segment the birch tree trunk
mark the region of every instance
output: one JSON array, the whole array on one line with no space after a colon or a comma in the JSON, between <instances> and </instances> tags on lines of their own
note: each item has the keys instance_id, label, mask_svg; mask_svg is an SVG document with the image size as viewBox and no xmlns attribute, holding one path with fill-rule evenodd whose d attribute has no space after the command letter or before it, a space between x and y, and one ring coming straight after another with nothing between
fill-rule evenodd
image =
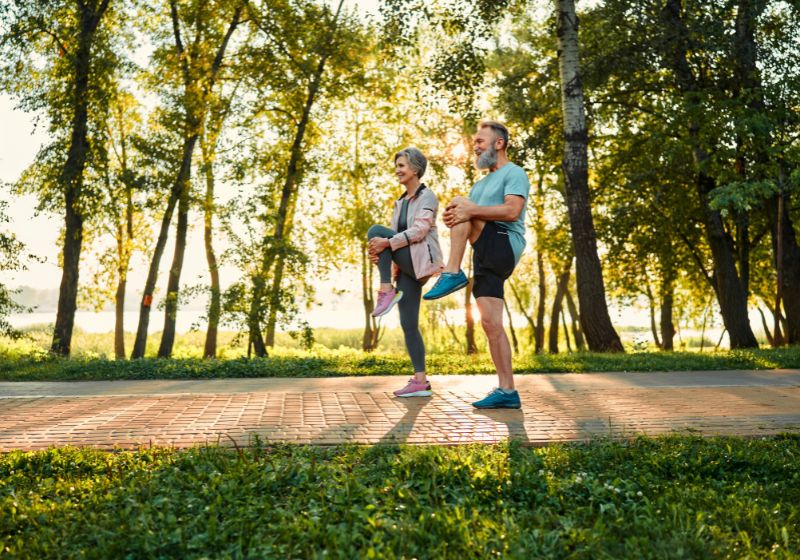
<instances>
[{"instance_id":1,"label":"birch tree trunk","mask_svg":"<svg viewBox=\"0 0 800 560\"><path fill-rule=\"evenodd\" d=\"M581 325L590 350L604 352L623 352L623 346L611 322L607 306L601 266L597 251L596 237L591 210L588 186L588 138L583 100L582 83L579 62L578 21L573 0L556 0L556 10L559 68L564 129L564 154L562 164L570 224L576 260L576 275Z\"/></svg>"}]
</instances>

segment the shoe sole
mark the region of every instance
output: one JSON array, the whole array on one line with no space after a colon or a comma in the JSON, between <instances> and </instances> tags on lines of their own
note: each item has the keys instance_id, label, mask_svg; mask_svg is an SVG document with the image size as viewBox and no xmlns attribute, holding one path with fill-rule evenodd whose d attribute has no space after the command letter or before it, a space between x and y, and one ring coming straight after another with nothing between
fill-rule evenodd
<instances>
[{"instance_id":1,"label":"shoe sole","mask_svg":"<svg viewBox=\"0 0 800 560\"><path fill-rule=\"evenodd\" d=\"M432 395L432 390L423 390L405 394L396 394L395 396L400 398L415 397L426 397Z\"/></svg>"},{"instance_id":2,"label":"shoe sole","mask_svg":"<svg viewBox=\"0 0 800 560\"><path fill-rule=\"evenodd\" d=\"M371 314L371 316L377 318L385 315L390 312L394 305L400 301L403 297L403 293L399 292L391 302L387 308L382 313L378 314Z\"/></svg>"},{"instance_id":3,"label":"shoe sole","mask_svg":"<svg viewBox=\"0 0 800 560\"><path fill-rule=\"evenodd\" d=\"M468 280L454 287L447 292L437 296L429 297L427 293L423 297L423 299L428 301L433 300L439 299L451 294L467 286Z\"/></svg>"},{"instance_id":4,"label":"shoe sole","mask_svg":"<svg viewBox=\"0 0 800 560\"><path fill-rule=\"evenodd\" d=\"M515 405L501 405L481 406L477 405L473 403L472 406L477 409L521 409L521 404Z\"/></svg>"}]
</instances>

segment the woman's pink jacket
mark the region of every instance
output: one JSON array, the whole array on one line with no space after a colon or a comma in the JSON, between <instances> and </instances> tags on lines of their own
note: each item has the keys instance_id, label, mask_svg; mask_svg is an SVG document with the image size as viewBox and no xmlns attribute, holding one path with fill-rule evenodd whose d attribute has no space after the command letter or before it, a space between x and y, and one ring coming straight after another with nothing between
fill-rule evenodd
<instances>
[{"instance_id":1,"label":"woman's pink jacket","mask_svg":"<svg viewBox=\"0 0 800 560\"><path fill-rule=\"evenodd\" d=\"M436 195L422 183L409 201L407 213L407 222L408 228L389 239L390 245L393 251L409 246L414 271L418 280L440 273L444 269L443 257L438 238L436 219L439 204ZM394 210L391 221L391 228L397 232L399 218L402 202L406 195L405 194L395 202Z\"/></svg>"}]
</instances>

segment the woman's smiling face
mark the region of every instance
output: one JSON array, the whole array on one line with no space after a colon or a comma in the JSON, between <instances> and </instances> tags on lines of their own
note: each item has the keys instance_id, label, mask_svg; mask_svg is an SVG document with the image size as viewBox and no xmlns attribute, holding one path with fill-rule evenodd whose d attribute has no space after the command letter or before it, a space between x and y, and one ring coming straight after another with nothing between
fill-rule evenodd
<instances>
[{"instance_id":1,"label":"woman's smiling face","mask_svg":"<svg viewBox=\"0 0 800 560\"><path fill-rule=\"evenodd\" d=\"M399 156L395 162L395 174L400 184L406 184L410 180L416 177L416 174L409 164L407 158L404 156Z\"/></svg>"}]
</instances>

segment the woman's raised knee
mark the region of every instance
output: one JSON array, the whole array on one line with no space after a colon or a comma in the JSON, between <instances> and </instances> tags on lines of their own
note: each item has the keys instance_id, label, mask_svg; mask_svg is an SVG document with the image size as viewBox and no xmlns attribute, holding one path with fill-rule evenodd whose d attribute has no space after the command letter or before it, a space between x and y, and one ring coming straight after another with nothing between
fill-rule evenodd
<instances>
[{"instance_id":1,"label":"woman's raised knee","mask_svg":"<svg viewBox=\"0 0 800 560\"><path fill-rule=\"evenodd\" d=\"M369 227L367 234L369 240L376 237L387 237L387 230L386 226L376 224Z\"/></svg>"}]
</instances>

